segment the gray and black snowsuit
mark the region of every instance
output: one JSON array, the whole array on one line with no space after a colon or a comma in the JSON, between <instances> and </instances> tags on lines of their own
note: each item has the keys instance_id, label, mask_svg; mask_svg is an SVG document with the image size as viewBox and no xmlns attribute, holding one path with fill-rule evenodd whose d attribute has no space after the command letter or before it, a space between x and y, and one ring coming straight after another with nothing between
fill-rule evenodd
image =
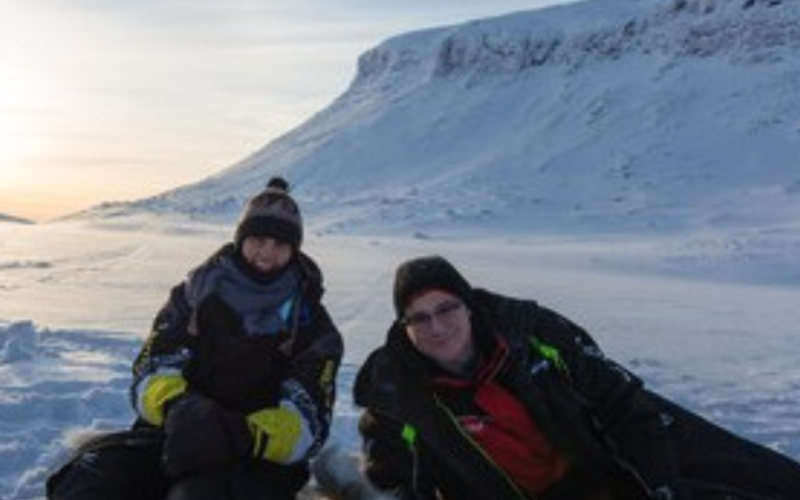
<instances>
[{"instance_id":1,"label":"gray and black snowsuit","mask_svg":"<svg viewBox=\"0 0 800 500\"><path fill-rule=\"evenodd\" d=\"M132 403L139 417L130 431L103 437L85 446L79 457L48 482L48 498L56 500L96 500L112 498L127 500L219 500L261 497L279 500L292 498L309 479L308 461L328 437L334 404L336 376L343 352L342 338L321 302L323 291L321 271L307 255L298 252L285 269L275 276L264 277L253 274L233 245L226 245L172 290L169 299L154 319L152 332L133 364ZM268 440L252 436L245 417L276 406L288 401L301 415L312 444L303 455L284 462L267 459ZM210 408L207 402L213 400L213 414L223 421L216 427L231 435L199 435L182 437L189 447L181 462L189 465L170 469L164 455L166 416L188 399L201 400L200 411ZM217 447L208 455L224 458L213 463L193 463L192 448L201 456L208 450L194 446Z\"/></svg>"}]
</instances>

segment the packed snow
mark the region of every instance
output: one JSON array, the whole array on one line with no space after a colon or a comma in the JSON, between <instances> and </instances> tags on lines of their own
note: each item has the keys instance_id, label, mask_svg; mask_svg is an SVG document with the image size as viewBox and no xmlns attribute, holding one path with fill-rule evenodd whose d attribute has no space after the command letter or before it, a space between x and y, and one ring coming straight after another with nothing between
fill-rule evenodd
<instances>
[{"instance_id":1,"label":"packed snow","mask_svg":"<svg viewBox=\"0 0 800 500\"><path fill-rule=\"evenodd\" d=\"M473 283L508 293L537 299L589 328L610 355L644 377L650 386L739 433L800 459L800 372L796 342L800 320L797 285L786 285L767 276L757 284L693 272L689 277L654 270L653 260L667 260L662 241L641 236L632 239L522 235L483 238L478 232L473 237L420 239L367 236L311 236L304 248L319 261L326 274L326 302L346 339L346 358L339 377L339 396L332 440L348 452L359 448L350 391L355 372L369 350L379 344L391 319L391 280L394 267L406 257L432 253L444 254L458 264ZM133 419L127 396L130 364L148 330L150 320L172 284L216 246L230 238L230 230L201 227L194 231L112 231L64 223L0 229L0 427L0 499L25 500L41 498L44 478L63 457L71 441L82 432L123 428ZM750 276L747 260L737 264L739 274Z\"/></svg>"},{"instance_id":2,"label":"packed snow","mask_svg":"<svg viewBox=\"0 0 800 500\"><path fill-rule=\"evenodd\" d=\"M368 353L380 344L392 318L391 283L395 266L408 257L436 253L449 257L474 284L512 295L537 299L589 329L609 355L642 376L652 388L744 436L800 459L800 348L800 121L799 2L772 0L598 0L399 36L364 54L351 89L309 121L240 163L200 183L132 203L108 203L68 219L37 226L0 222L0 500L41 500L44 480L81 434L128 426L134 416L127 399L130 365L170 287L220 245L230 240L241 203L275 173L288 177L306 217L304 249L318 261L326 276L326 302L346 341L332 442L347 453L359 447L350 392L354 375Z\"/></svg>"}]
</instances>

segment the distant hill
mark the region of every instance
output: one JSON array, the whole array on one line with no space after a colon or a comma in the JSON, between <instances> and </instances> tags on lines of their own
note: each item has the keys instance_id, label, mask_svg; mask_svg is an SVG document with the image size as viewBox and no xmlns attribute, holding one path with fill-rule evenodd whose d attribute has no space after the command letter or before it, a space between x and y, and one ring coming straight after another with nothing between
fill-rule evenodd
<instances>
[{"instance_id":1,"label":"distant hill","mask_svg":"<svg viewBox=\"0 0 800 500\"><path fill-rule=\"evenodd\" d=\"M319 231L380 232L477 228L549 232L683 230L697 227L760 228L793 225L800 210L800 57L800 2L785 0L595 0L407 34L393 38L360 56L357 73L348 90L307 122L246 159L198 183L132 203L103 205L81 215L106 219L146 214L166 214L212 221L234 221L244 200L275 174L282 174L295 184L309 222Z\"/></svg>"},{"instance_id":2,"label":"distant hill","mask_svg":"<svg viewBox=\"0 0 800 500\"><path fill-rule=\"evenodd\" d=\"M15 217L1 213L0 214L0 223L5 223L28 224L33 224L33 222L29 220L23 218Z\"/></svg>"}]
</instances>

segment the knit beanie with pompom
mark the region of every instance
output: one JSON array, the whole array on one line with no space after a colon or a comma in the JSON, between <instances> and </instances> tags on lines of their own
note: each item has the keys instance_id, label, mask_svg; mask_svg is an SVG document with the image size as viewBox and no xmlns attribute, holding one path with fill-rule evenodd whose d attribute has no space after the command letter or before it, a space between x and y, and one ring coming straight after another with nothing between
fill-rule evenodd
<instances>
[{"instance_id":1,"label":"knit beanie with pompom","mask_svg":"<svg viewBox=\"0 0 800 500\"><path fill-rule=\"evenodd\" d=\"M270 179L264 191L251 198L245 208L236 229L234 240L237 248L241 248L244 240L247 236L271 237L291 245L297 250L301 246L303 235L303 226L301 214L298 206L294 199L289 195L289 184L284 178L276 176Z\"/></svg>"}]
</instances>

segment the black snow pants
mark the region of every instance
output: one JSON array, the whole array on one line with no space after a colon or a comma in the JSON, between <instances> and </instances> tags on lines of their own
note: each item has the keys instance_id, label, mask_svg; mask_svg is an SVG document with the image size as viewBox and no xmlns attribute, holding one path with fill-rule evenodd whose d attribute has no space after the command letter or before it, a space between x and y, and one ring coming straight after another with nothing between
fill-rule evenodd
<instances>
[{"instance_id":1,"label":"black snow pants","mask_svg":"<svg viewBox=\"0 0 800 500\"><path fill-rule=\"evenodd\" d=\"M299 490L307 483L309 476L308 468L304 465L286 467L273 465L257 461L246 461L229 466L174 480L166 475L161 466L163 435L158 429L136 428L106 435L93 439L81 446L69 461L47 480L46 488L47 500L294 500Z\"/></svg>"},{"instance_id":2,"label":"black snow pants","mask_svg":"<svg viewBox=\"0 0 800 500\"><path fill-rule=\"evenodd\" d=\"M670 434L678 459L684 493L690 498L698 500L800 500L800 464L766 447L743 438L659 396L655 396L661 406L674 420L670 427Z\"/></svg>"}]
</instances>

